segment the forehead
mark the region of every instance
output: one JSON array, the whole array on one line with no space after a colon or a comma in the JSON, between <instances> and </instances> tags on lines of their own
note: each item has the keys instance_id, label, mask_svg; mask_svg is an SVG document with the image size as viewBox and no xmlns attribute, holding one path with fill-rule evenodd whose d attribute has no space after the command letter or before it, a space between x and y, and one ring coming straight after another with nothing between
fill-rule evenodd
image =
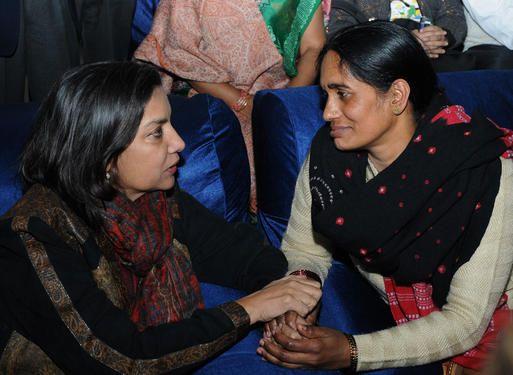
<instances>
[{"instance_id":1,"label":"forehead","mask_svg":"<svg viewBox=\"0 0 513 375\"><path fill-rule=\"evenodd\" d=\"M323 88L327 88L328 85L333 84L346 84L351 81L355 79L345 66L340 64L341 60L337 53L332 51L328 51L322 61L320 73L320 83Z\"/></svg>"}]
</instances>

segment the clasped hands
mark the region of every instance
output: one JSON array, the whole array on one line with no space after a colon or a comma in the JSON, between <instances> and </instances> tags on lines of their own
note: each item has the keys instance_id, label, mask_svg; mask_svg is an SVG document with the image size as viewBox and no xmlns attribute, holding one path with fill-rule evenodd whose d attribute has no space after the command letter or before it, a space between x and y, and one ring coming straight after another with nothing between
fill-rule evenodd
<instances>
[{"instance_id":1,"label":"clasped hands","mask_svg":"<svg viewBox=\"0 0 513 375\"><path fill-rule=\"evenodd\" d=\"M349 367L350 363L350 354L348 340L342 332L329 328L316 326L316 324L320 308L320 300L313 310L303 317L295 311L290 311L266 323L264 327L263 337L260 341L260 346L257 351L265 360L277 365L293 369L302 368L337 369Z\"/></svg>"},{"instance_id":2,"label":"clasped hands","mask_svg":"<svg viewBox=\"0 0 513 375\"><path fill-rule=\"evenodd\" d=\"M437 58L441 55L445 53L448 45L447 32L443 29L435 25L427 26L421 30L416 30L412 31L413 35L416 37L423 47L428 56L433 59Z\"/></svg>"}]
</instances>

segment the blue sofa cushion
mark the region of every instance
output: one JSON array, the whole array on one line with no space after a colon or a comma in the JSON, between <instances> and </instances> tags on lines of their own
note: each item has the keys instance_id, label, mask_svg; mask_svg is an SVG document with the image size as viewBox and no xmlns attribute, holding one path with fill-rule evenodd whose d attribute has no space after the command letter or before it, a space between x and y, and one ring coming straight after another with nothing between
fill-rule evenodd
<instances>
[{"instance_id":1,"label":"blue sofa cushion","mask_svg":"<svg viewBox=\"0 0 513 375\"><path fill-rule=\"evenodd\" d=\"M265 90L256 94L254 102L254 116L255 160L258 189L259 223L272 245L279 247L290 215L291 205L297 175L310 147L311 140L317 131L324 123L322 116L321 90L317 87L304 87L302 88L275 90ZM513 129L513 71L482 71L475 71L447 73L439 74L440 83L452 102L463 105L469 114L478 109L503 127Z\"/></svg>"},{"instance_id":2,"label":"blue sofa cushion","mask_svg":"<svg viewBox=\"0 0 513 375\"><path fill-rule=\"evenodd\" d=\"M184 190L190 193L211 210L229 221L247 221L247 207L249 196L249 167L239 123L232 111L220 100L204 95L199 95L190 99L174 96L170 98L172 105L172 123L187 144L182 154L182 160L177 177L178 185ZM19 162L18 158L31 129L37 108L36 104L0 105L0 132L2 145L0 149L0 215L7 211L21 195L21 187L17 173Z\"/></svg>"},{"instance_id":3,"label":"blue sofa cushion","mask_svg":"<svg viewBox=\"0 0 513 375\"><path fill-rule=\"evenodd\" d=\"M249 164L239 122L237 118L225 103L220 100L207 95L198 95L188 98L172 95L170 99L172 110L172 124L185 141L186 147L181 154L182 160L179 169L177 181L180 188L188 192L213 212L231 222L248 220L248 214L247 210L249 198Z\"/></svg>"},{"instance_id":4,"label":"blue sofa cushion","mask_svg":"<svg viewBox=\"0 0 513 375\"><path fill-rule=\"evenodd\" d=\"M280 247L281 239L289 218L295 183L301 166L308 152L312 138L324 123L322 119L322 99L320 87L315 86L309 87L293 88L279 90L264 90L257 93L254 99L253 121L254 127L254 143L258 198L258 220L271 244L276 247Z\"/></svg>"}]
</instances>

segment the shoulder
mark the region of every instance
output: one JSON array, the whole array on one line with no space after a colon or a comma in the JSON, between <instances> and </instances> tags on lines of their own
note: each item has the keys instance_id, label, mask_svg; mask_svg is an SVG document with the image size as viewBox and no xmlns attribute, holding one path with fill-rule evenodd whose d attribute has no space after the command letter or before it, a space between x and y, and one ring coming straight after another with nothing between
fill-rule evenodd
<instances>
[{"instance_id":1,"label":"shoulder","mask_svg":"<svg viewBox=\"0 0 513 375\"><path fill-rule=\"evenodd\" d=\"M38 241L59 246L66 245L73 248L83 245L94 233L84 223L65 203L56 193L40 185L34 185L25 194L2 218L2 232L9 236L22 237L26 234Z\"/></svg>"}]
</instances>

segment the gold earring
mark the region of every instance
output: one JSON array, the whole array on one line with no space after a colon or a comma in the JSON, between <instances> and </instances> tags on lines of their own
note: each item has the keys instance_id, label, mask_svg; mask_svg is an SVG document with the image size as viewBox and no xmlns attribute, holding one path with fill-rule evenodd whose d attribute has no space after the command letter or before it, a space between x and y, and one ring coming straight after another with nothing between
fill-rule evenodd
<instances>
[{"instance_id":1,"label":"gold earring","mask_svg":"<svg viewBox=\"0 0 513 375\"><path fill-rule=\"evenodd\" d=\"M395 107L394 109L393 107L393 112L396 116L397 115L401 114L402 111L401 110L399 107Z\"/></svg>"}]
</instances>

